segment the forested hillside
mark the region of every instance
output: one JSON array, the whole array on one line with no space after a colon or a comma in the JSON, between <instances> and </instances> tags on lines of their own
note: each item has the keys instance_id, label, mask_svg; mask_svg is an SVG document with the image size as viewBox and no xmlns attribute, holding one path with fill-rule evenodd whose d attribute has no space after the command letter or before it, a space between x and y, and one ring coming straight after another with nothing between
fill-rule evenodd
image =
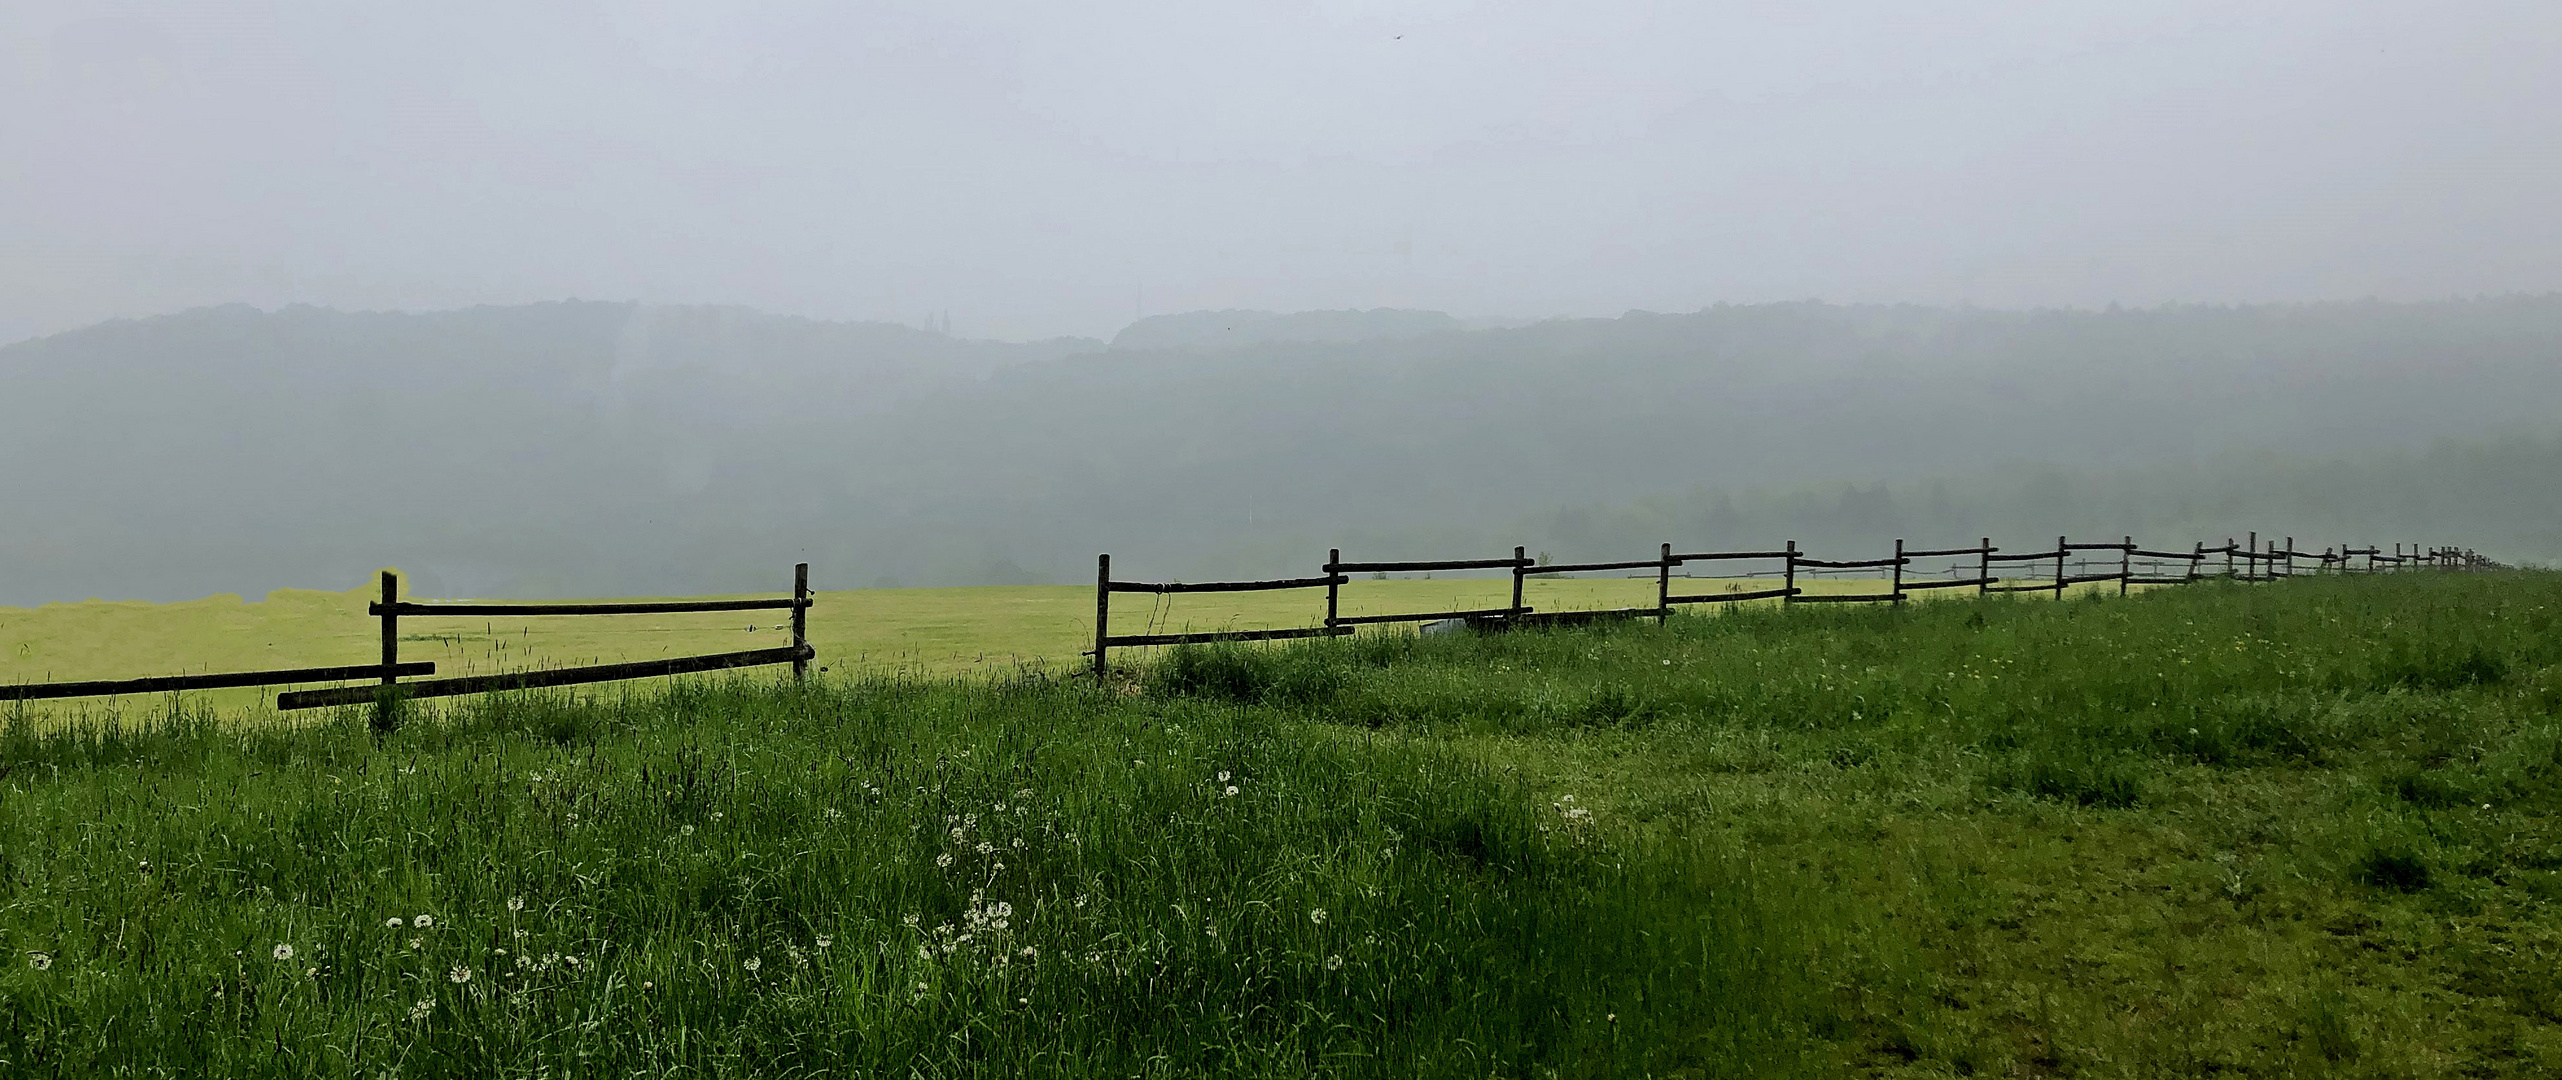
<instances>
[{"instance_id":1,"label":"forested hillside","mask_svg":"<svg viewBox=\"0 0 2562 1080\"><path fill-rule=\"evenodd\" d=\"M114 596L162 600L290 585L344 587L379 565L401 565L423 591L462 595L618 594L771 588L791 560L813 561L824 587L1077 580L1100 549L1167 576L1306 568L1330 545L1380 555L1526 542L1574 558L1672 542L1709 545L1796 536L1812 545L2137 531L2168 541L2257 529L2318 544L2346 539L2458 541L2510 558L2562 557L2562 512L2547 480L2562 461L2562 297L2433 303L2021 312L1783 304L1467 330L1434 313L1218 313L1137 326L1119 342L984 343L881 324L834 324L721 309L570 303L415 314L221 308L115 323L0 349L0 604ZM1214 343L1239 314L1266 336L1232 347Z\"/></svg>"}]
</instances>

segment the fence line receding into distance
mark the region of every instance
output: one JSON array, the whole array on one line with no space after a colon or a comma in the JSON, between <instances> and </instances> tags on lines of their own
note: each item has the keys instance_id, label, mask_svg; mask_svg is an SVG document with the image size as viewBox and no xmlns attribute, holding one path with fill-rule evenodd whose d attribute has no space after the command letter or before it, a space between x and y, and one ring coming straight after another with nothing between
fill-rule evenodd
<instances>
[{"instance_id":1,"label":"fence line receding into distance","mask_svg":"<svg viewBox=\"0 0 2562 1080\"><path fill-rule=\"evenodd\" d=\"M1664 622L1678 605L1777 599L1784 603L1901 603L1910 593L1972 586L1978 594L2046 592L2060 600L2072 585L2115 581L2122 596L2132 585L2176 585L2211 578L2262 581L2294 575L2299 560L2316 560L2318 572L2370 572L2419 566L2469 568L2489 564L2469 549L2395 545L2389 556L2376 546L2297 551L2292 537L2262 546L2255 531L2243 542L2210 547L2198 542L2188 553L2141 548L2130 535L2113 542L2073 542L2059 535L2053 548L2005 553L1986 537L1970 548L1907 549L1903 539L1894 540L1894 556L1879 559L1821 560L1804 554L1793 539L1778 550L1677 552L1666 542L1655 558L1544 565L1516 546L1510 558L1344 562L1339 549L1330 550L1320 576L1256 581L1148 582L1113 580L1109 553L1098 557L1092 673L1106 675L1110 648L1297 639L1346 635L1361 625L1458 621L1491 629L1650 616ZM1113 593L1165 594L1325 589L1325 617L1317 627L1114 635L1108 631ZM1342 616L1339 591L1354 573L1418 573L1506 569L1511 575L1510 604L1501 608ZM1524 604L1524 583L1530 576L1654 569L1658 601L1651 607L1539 612ZM1687 595L1672 593L1673 570L1692 563L1776 562L1779 588ZM1812 594L1799 585L1800 578L1839 572L1884 572L1885 592ZM1905 571L1915 560L1974 557L1973 576L1913 579ZM2116 554L2107 573L2072 573L2073 556L2104 552ZM2011 583L1993 572L1995 562L2032 567L2052 562L2051 572ZM2201 573L2216 555L2224 556L2220 573ZM2165 572L2164 564L2178 564L2179 573Z\"/></svg>"}]
</instances>

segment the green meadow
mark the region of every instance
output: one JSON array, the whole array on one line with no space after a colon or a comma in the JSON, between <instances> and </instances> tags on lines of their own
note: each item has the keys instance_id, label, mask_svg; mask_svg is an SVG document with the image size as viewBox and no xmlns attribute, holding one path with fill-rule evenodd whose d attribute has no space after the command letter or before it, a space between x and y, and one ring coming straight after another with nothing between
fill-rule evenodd
<instances>
[{"instance_id":1,"label":"green meadow","mask_svg":"<svg viewBox=\"0 0 2562 1080\"><path fill-rule=\"evenodd\" d=\"M993 679L921 670L837 671L800 687L766 674L422 704L381 737L358 709L290 723L183 702L110 714L11 710L0 741L0 1072L16 1075L461 1076L2556 1076L2562 1057L2562 576L2512 572L2306 579L2101 596L1737 611L1573 630L1160 650L1101 684L1025 668Z\"/></svg>"}]
</instances>

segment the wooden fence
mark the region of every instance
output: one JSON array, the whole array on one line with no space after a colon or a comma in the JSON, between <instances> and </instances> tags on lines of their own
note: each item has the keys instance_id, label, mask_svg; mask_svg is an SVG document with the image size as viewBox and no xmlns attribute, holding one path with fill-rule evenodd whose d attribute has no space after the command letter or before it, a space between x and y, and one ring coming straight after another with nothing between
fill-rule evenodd
<instances>
[{"instance_id":1,"label":"wooden fence","mask_svg":"<svg viewBox=\"0 0 2562 1080\"><path fill-rule=\"evenodd\" d=\"M1677 552L1666 542L1654 558L1543 565L1515 546L1511 558L1344 562L1339 549L1330 550L1320 576L1256 581L1150 582L1113 580L1110 554L1098 555L1095 631L1091 671L1099 678L1107 673L1110 648L1296 639L1347 635L1362 625L1459 621L1485 628L1564 624L1615 618L1653 617L1662 623L1680 605L1777 599L1784 603L1901 603L1909 593L1971 586L1978 594L2047 592L2060 599L2073 585L2114 582L2122 596L2133 585L2176 585L2214 577L2256 582L2291 576L2309 559L2317 572L2373 572L2422 567L2476 568L2489 563L2469 549L2395 545L2389 556L2377 547L2335 546L2316 552L2298 551L2292 537L2262 545L2256 533L2211 548L2200 542L2185 552L2141 548L2130 535L2115 542L2074 542L2060 535L2052 549L2006 552L1985 538L1969 548L1909 549L1897 538L1892 557L1825 561L1804 554L1793 539L1777 550ZM1325 589L1325 615L1321 626L1274 629L1115 635L1108 631L1113 593L1164 594L1298 590ZM1500 569L1511 573L1510 604L1500 608L1342 616L1340 591L1354 573L1420 573ZM1653 607L1538 612L1524 603L1524 583L1531 576L1652 569L1658 586ZM1775 563L1775 568L1743 576L1769 576L1779 584L1771 588L1676 596L1673 570L1696 563ZM1800 585L1801 578L1858 573L1885 585L1883 592L1812 593ZM1916 560L1970 558L1973 566L1953 565L1948 578L1907 576ZM1996 576L1997 562L2047 571L2024 579ZM2223 558L2220 572L2205 570L2218 555Z\"/></svg>"},{"instance_id":2,"label":"wooden fence","mask_svg":"<svg viewBox=\"0 0 2562 1080\"><path fill-rule=\"evenodd\" d=\"M398 575L386 570L380 577L380 600L368 604L368 613L379 620L381 653L378 664L98 681L0 686L0 701L50 699L373 679L377 684L279 693L276 708L286 710L374 703L378 725L389 724L397 700L487 693L677 675L754 666L792 664L794 679L805 679L815 652L807 642L807 611L815 603L808 589L808 563L794 568L793 596L786 598L612 602L419 603L400 600ZM434 674L434 663L399 661L399 626L401 618L618 615L790 609L792 645L785 647L620 663L544 669L413 682L400 679Z\"/></svg>"}]
</instances>

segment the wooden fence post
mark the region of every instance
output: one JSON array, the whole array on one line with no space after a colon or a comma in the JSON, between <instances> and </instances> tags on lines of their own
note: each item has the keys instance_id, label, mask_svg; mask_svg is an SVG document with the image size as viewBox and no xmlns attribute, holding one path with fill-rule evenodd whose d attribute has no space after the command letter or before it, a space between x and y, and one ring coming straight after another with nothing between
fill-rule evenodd
<instances>
[{"instance_id":1,"label":"wooden fence post","mask_svg":"<svg viewBox=\"0 0 2562 1080\"><path fill-rule=\"evenodd\" d=\"M2245 581L2257 581L2260 551L2255 530L2249 532L2246 550L2250 553L2245 562Z\"/></svg>"},{"instance_id":2,"label":"wooden fence post","mask_svg":"<svg viewBox=\"0 0 2562 1080\"><path fill-rule=\"evenodd\" d=\"M1795 581L1798 553L1797 542L1792 539L1787 541L1784 554L1785 568L1784 592L1782 598L1784 606L1797 602Z\"/></svg>"},{"instance_id":3,"label":"wooden fence post","mask_svg":"<svg viewBox=\"0 0 2562 1080\"><path fill-rule=\"evenodd\" d=\"M800 654L807 648L807 615L809 603L809 590L808 583L809 563L796 563L795 572L794 597L795 603L792 613L791 624L793 647L796 654L793 664L793 675L795 682L806 682L809 671L809 662L806 656Z\"/></svg>"},{"instance_id":4,"label":"wooden fence post","mask_svg":"<svg viewBox=\"0 0 2562 1080\"><path fill-rule=\"evenodd\" d=\"M1979 598L1988 594L1991 575L1989 573L1989 558L1993 548L1988 537L1981 537L1979 541L1979 569L1977 586Z\"/></svg>"},{"instance_id":5,"label":"wooden fence post","mask_svg":"<svg viewBox=\"0 0 2562 1080\"><path fill-rule=\"evenodd\" d=\"M1110 557L1108 553L1098 554L1095 640L1093 671L1099 686L1103 684L1107 673L1106 653L1108 645L1108 630L1110 585Z\"/></svg>"},{"instance_id":6,"label":"wooden fence post","mask_svg":"<svg viewBox=\"0 0 2562 1080\"><path fill-rule=\"evenodd\" d=\"M1339 609L1339 579L1344 576L1335 568L1340 562L1340 549L1329 549L1328 558L1325 573L1329 580L1327 587L1325 625L1329 631L1337 628Z\"/></svg>"},{"instance_id":7,"label":"wooden fence post","mask_svg":"<svg viewBox=\"0 0 2562 1080\"><path fill-rule=\"evenodd\" d=\"M2121 597L2128 594L2131 574L2131 557L2134 545L2130 534L2123 538L2123 545L2121 549L2121 567L2119 579Z\"/></svg>"},{"instance_id":8,"label":"wooden fence post","mask_svg":"<svg viewBox=\"0 0 2562 1080\"><path fill-rule=\"evenodd\" d=\"M398 581L395 572L385 569L380 576L380 661L382 668L378 682L387 689L378 692L373 724L376 731L390 732L397 724L395 692L398 657L397 619Z\"/></svg>"},{"instance_id":9,"label":"wooden fence post","mask_svg":"<svg viewBox=\"0 0 2562 1080\"><path fill-rule=\"evenodd\" d=\"M2061 601L2065 593L2066 561L2069 549L2067 545L2069 539L2065 536L2059 536L2056 554L2054 595L2056 600Z\"/></svg>"},{"instance_id":10,"label":"wooden fence post","mask_svg":"<svg viewBox=\"0 0 2562 1080\"><path fill-rule=\"evenodd\" d=\"M1528 567L1522 564L1526 556L1524 546L1515 546L1510 610L1506 617L1508 621L1516 620L1523 614L1523 601L1524 583Z\"/></svg>"},{"instance_id":11,"label":"wooden fence post","mask_svg":"<svg viewBox=\"0 0 2562 1080\"><path fill-rule=\"evenodd\" d=\"M2284 557L2284 576L2290 578L2295 576L2295 559L2296 551L2293 537L2289 536L2285 538Z\"/></svg>"},{"instance_id":12,"label":"wooden fence post","mask_svg":"<svg viewBox=\"0 0 2562 1080\"><path fill-rule=\"evenodd\" d=\"M1672 564L1672 547L1668 542L1664 542L1661 547L1658 581L1658 626L1667 625L1670 608L1669 597L1669 577Z\"/></svg>"},{"instance_id":13,"label":"wooden fence post","mask_svg":"<svg viewBox=\"0 0 2562 1080\"><path fill-rule=\"evenodd\" d=\"M2184 575L2184 580L2193 582L2197 576L2203 557L2203 541L2198 541L2193 543L2193 556Z\"/></svg>"},{"instance_id":14,"label":"wooden fence post","mask_svg":"<svg viewBox=\"0 0 2562 1080\"><path fill-rule=\"evenodd\" d=\"M1891 604L1900 605L1904 599L1901 586L1903 575L1905 540L1898 537L1895 541L1895 562L1892 569Z\"/></svg>"}]
</instances>

